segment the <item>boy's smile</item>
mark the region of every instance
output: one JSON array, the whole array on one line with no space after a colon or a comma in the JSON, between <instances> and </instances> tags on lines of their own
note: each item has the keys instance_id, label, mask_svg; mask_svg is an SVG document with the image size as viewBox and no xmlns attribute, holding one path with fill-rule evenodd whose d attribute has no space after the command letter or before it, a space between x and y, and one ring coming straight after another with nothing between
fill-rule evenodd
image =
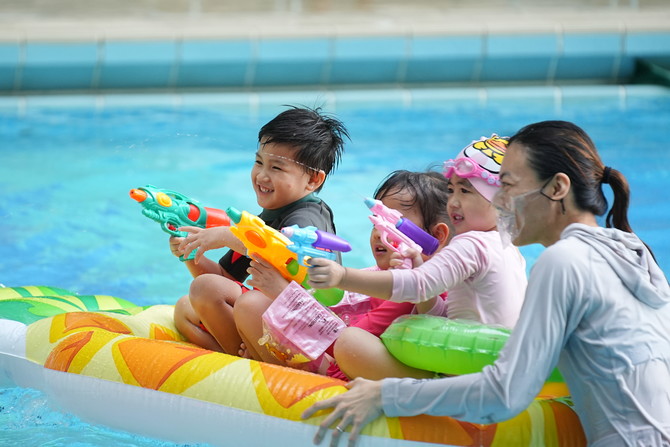
<instances>
[{"instance_id":1,"label":"boy's smile","mask_svg":"<svg viewBox=\"0 0 670 447\"><path fill-rule=\"evenodd\" d=\"M305 168L293 158L296 150L292 145L277 143L261 143L251 173L252 185L256 194L258 205L265 209L277 209L299 200L315 190L317 186L313 181L314 176L307 172Z\"/></svg>"}]
</instances>

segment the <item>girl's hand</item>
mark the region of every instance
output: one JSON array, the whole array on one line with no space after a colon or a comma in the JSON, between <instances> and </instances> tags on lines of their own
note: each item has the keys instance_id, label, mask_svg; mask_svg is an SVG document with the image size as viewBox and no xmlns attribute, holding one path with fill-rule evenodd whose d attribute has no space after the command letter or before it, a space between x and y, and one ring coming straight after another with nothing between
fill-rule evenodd
<instances>
[{"instance_id":1,"label":"girl's hand","mask_svg":"<svg viewBox=\"0 0 670 447\"><path fill-rule=\"evenodd\" d=\"M281 274L278 270L260 256L254 255L247 271L252 277L247 282L248 285L256 288L263 292L269 298L274 299L288 286L289 282Z\"/></svg>"},{"instance_id":2,"label":"girl's hand","mask_svg":"<svg viewBox=\"0 0 670 447\"><path fill-rule=\"evenodd\" d=\"M309 278L308 284L312 287L317 289L321 289L337 287L341 284L346 274L346 269L336 262L321 258L312 258L310 261L310 266L308 270Z\"/></svg>"},{"instance_id":3,"label":"girl's hand","mask_svg":"<svg viewBox=\"0 0 670 447\"><path fill-rule=\"evenodd\" d=\"M351 426L348 442L348 447L353 447L356 443L360 433L366 425L382 415L381 381L372 381L360 378L346 384L349 391L329 399L314 404L301 415L302 419L307 419L319 410L330 408L335 408L322 422L314 438L314 444L320 444L329 428L337 422L332 434L330 446L334 447L338 444L340 436Z\"/></svg>"},{"instance_id":4,"label":"girl's hand","mask_svg":"<svg viewBox=\"0 0 670 447\"><path fill-rule=\"evenodd\" d=\"M206 251L221 248L227 246L225 237L226 237L225 227L214 227L203 229L198 227L188 226L178 228L179 231L184 231L190 233L181 242L178 247L178 251L181 251L186 258L191 252L196 250L194 261L197 264Z\"/></svg>"},{"instance_id":5,"label":"girl's hand","mask_svg":"<svg viewBox=\"0 0 670 447\"><path fill-rule=\"evenodd\" d=\"M411 260L411 268L415 268L419 266L424 263L421 253L417 250L410 248L408 248L402 256L400 253L394 252L392 253L390 258L389 263L390 268L394 269L398 269L403 268L403 264L406 258Z\"/></svg>"}]
</instances>

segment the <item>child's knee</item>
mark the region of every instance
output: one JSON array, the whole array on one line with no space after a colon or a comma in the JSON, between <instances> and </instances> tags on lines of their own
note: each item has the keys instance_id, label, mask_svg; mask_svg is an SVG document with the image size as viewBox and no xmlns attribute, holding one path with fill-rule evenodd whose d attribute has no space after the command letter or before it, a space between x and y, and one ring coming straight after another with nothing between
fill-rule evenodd
<instances>
[{"instance_id":1,"label":"child's knee","mask_svg":"<svg viewBox=\"0 0 670 447\"><path fill-rule=\"evenodd\" d=\"M189 332L191 326L198 326L200 323L200 319L197 313L192 306L189 299L189 296L182 296L175 304L173 316L175 325L179 331L185 334Z\"/></svg>"},{"instance_id":2,"label":"child's knee","mask_svg":"<svg viewBox=\"0 0 670 447\"><path fill-rule=\"evenodd\" d=\"M203 274L195 277L191 283L189 290L189 294L191 301L199 299L210 294L216 282L216 277L219 275L209 274Z\"/></svg>"},{"instance_id":3,"label":"child's knee","mask_svg":"<svg viewBox=\"0 0 670 447\"><path fill-rule=\"evenodd\" d=\"M364 337L368 332L356 327L348 327L350 328L345 328L336 341L333 349L336 358L344 356L357 356L357 351L359 350L362 336Z\"/></svg>"},{"instance_id":4,"label":"child's knee","mask_svg":"<svg viewBox=\"0 0 670 447\"><path fill-rule=\"evenodd\" d=\"M195 277L190 286L189 293L190 302L194 309L196 309L217 303L225 302L232 306L241 292L240 286L236 283L222 276L214 274L205 274Z\"/></svg>"},{"instance_id":5,"label":"child's knee","mask_svg":"<svg viewBox=\"0 0 670 447\"><path fill-rule=\"evenodd\" d=\"M239 319L244 319L255 318L259 319L271 303L271 300L261 293L256 291L249 291L239 296L233 310L236 321Z\"/></svg>"}]
</instances>

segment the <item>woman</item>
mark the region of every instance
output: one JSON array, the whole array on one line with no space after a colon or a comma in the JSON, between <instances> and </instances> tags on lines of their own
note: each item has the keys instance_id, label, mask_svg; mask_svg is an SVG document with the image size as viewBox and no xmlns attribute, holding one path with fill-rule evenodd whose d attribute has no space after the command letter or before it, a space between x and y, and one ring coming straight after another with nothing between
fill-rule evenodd
<instances>
[{"instance_id":1,"label":"woman","mask_svg":"<svg viewBox=\"0 0 670 447\"><path fill-rule=\"evenodd\" d=\"M512 137L501 170L502 189L495 200L500 212L498 230L517 246L540 242L547 248L538 259L530 275L524 306L516 328L496 363L480 373L434 380L388 379L376 382L358 379L349 384L351 391L312 406L303 416L308 417L320 409L334 407L334 411L322 422L314 441L320 443L329 426L337 422L331 445L335 445L344 430L351 428L350 445L355 441L362 427L383 413L389 416L407 416L421 414L445 415L477 423L492 423L510 418L527 407L557 363L569 387L589 444L593 446L670 446L670 289L667 280L645 245L632 233L627 217L629 198L628 182L620 172L603 165L593 143L585 132L574 124L560 121L547 121L526 126ZM611 185L614 201L605 221L608 228L599 227L595 218L607 212L607 202L602 190L603 183Z\"/></svg>"}]
</instances>

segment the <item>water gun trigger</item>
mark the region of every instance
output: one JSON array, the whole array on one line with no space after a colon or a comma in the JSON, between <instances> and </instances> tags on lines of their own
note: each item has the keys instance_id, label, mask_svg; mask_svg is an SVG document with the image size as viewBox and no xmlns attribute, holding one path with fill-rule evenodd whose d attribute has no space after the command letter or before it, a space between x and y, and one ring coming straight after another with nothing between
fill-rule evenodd
<instances>
[{"instance_id":1,"label":"water gun trigger","mask_svg":"<svg viewBox=\"0 0 670 447\"><path fill-rule=\"evenodd\" d=\"M184 237L188 234L187 233L182 231L177 231L178 225L168 221L166 222L161 222L161 228L166 232L176 237Z\"/></svg>"},{"instance_id":2,"label":"water gun trigger","mask_svg":"<svg viewBox=\"0 0 670 447\"><path fill-rule=\"evenodd\" d=\"M392 251L398 253L400 252L400 242L396 240L391 241L390 239L389 241L389 235L388 231L382 231L380 235L380 240L384 246L385 246Z\"/></svg>"}]
</instances>

